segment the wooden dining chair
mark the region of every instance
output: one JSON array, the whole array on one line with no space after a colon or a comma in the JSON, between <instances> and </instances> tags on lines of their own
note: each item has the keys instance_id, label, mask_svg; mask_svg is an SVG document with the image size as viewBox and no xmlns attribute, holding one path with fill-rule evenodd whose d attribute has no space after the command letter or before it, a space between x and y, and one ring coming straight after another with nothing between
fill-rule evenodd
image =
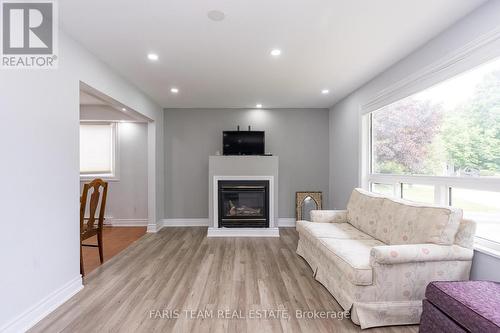
<instances>
[{"instance_id":1,"label":"wooden dining chair","mask_svg":"<svg viewBox=\"0 0 500 333\"><path fill-rule=\"evenodd\" d=\"M84 185L83 191L80 202L80 270L83 277L84 273L82 248L83 246L94 247L98 247L101 265L103 262L103 241L102 237L106 200L108 183L100 179L96 179L91 182ZM97 244L84 244L83 241L96 235L97 235ZM88 208L89 216L85 217L88 201Z\"/></svg>"}]
</instances>

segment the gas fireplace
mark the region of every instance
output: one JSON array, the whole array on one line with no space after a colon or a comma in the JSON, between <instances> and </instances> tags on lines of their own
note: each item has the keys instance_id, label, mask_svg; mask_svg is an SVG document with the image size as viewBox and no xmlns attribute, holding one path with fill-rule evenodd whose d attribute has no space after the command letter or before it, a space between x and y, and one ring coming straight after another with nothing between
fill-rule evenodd
<instances>
[{"instance_id":1,"label":"gas fireplace","mask_svg":"<svg viewBox=\"0 0 500 333\"><path fill-rule=\"evenodd\" d=\"M238 181L229 180L227 181L218 181L218 219L219 227L238 228L265 228L269 227L269 181Z\"/></svg>"}]
</instances>

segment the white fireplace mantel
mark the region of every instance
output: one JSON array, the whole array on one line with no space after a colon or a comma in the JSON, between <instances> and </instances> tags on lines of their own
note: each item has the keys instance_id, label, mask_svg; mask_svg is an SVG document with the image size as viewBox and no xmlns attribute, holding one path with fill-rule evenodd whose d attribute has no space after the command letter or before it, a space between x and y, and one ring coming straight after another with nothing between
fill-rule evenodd
<instances>
[{"instance_id":1,"label":"white fireplace mantel","mask_svg":"<svg viewBox=\"0 0 500 333\"><path fill-rule=\"evenodd\" d=\"M209 222L208 237L279 237L279 230L277 226L278 198L278 156L210 156L209 161ZM269 181L269 228L219 228L218 223L218 182L224 180L264 180Z\"/></svg>"}]
</instances>

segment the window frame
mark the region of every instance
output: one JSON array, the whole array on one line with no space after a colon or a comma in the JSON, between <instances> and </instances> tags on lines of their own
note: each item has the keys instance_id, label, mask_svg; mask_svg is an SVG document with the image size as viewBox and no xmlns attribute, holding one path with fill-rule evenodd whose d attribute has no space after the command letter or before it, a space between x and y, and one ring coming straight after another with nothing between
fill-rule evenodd
<instances>
[{"instance_id":1,"label":"window frame","mask_svg":"<svg viewBox=\"0 0 500 333\"><path fill-rule=\"evenodd\" d=\"M459 187L479 190L500 191L500 179L482 177L473 179L457 177L384 175L371 173L371 152L371 141L369 115L373 112L393 103L472 69L500 57L500 29L493 29L480 34L461 46L453 49L431 62L423 64L420 68L401 77L396 76L396 80L378 91L372 91L372 95L359 106L358 115L358 181L360 186L367 190L371 189L370 182L384 183L388 182L392 183L396 191L400 182L435 185L435 201L439 204L449 204L449 187ZM477 236L473 247L478 251L500 258L500 243L490 241Z\"/></svg>"},{"instance_id":2,"label":"window frame","mask_svg":"<svg viewBox=\"0 0 500 333\"><path fill-rule=\"evenodd\" d=\"M108 181L119 181L120 170L119 159L119 127L117 122L107 121L91 121L81 120L79 126L84 125L109 125L112 130L112 157L111 159L112 169L111 173L82 173L80 170L80 182L92 181L94 179L99 178Z\"/></svg>"},{"instance_id":3,"label":"window frame","mask_svg":"<svg viewBox=\"0 0 500 333\"><path fill-rule=\"evenodd\" d=\"M394 189L394 196L398 198L402 198L401 188L403 184L428 185L434 186L435 190L434 200L436 205L449 206L450 202L450 189L455 187L474 190L500 192L500 177L470 177L448 176L408 175L373 173L373 148L372 141L373 129L372 114L381 108L365 114L361 114L360 129L360 184L362 188L371 191L371 184L375 183L393 185ZM495 257L500 258L500 243L477 235L476 234L474 244L474 249Z\"/></svg>"}]
</instances>

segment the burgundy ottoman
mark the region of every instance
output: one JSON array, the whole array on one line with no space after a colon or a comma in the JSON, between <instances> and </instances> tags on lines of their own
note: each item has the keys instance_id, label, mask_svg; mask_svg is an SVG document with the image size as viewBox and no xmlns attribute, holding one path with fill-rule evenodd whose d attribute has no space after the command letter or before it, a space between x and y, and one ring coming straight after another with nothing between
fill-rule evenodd
<instances>
[{"instance_id":1,"label":"burgundy ottoman","mask_svg":"<svg viewBox=\"0 0 500 333\"><path fill-rule=\"evenodd\" d=\"M423 301L423 311L421 319L420 330L421 333L435 332L450 332L496 333L500 332L500 283L484 281L466 281L462 282L433 282L428 285L426 291L426 300Z\"/></svg>"}]
</instances>

